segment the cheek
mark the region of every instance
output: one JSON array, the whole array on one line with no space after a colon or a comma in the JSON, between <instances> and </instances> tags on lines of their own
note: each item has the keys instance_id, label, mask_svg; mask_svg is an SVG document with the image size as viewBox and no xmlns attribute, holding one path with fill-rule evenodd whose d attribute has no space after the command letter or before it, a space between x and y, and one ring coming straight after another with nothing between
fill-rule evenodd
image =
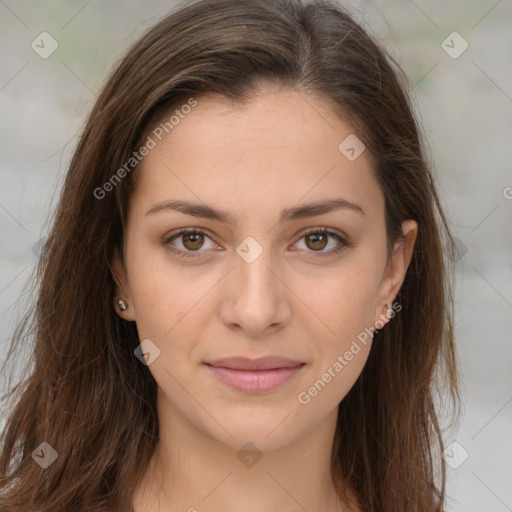
<instances>
[{"instance_id":1,"label":"cheek","mask_svg":"<svg viewBox=\"0 0 512 512\"><path fill-rule=\"evenodd\" d=\"M379 267L372 258L362 259L355 254L351 258L341 262L339 266L328 271L319 272L313 277L301 277L296 285L297 294L326 325L335 333L337 338L349 334L353 335L355 330L360 330L372 326L378 293L381 274Z\"/></svg>"},{"instance_id":2,"label":"cheek","mask_svg":"<svg viewBox=\"0 0 512 512\"><path fill-rule=\"evenodd\" d=\"M137 327L141 336L158 338L163 342L172 336L175 327L183 324L182 319L190 313L194 314L194 305L199 306L201 298L208 292L209 284L207 279L193 279L177 265L171 264L169 256L164 249L148 243L134 244L128 253L127 264L129 270L130 292L134 305L136 316Z\"/></svg>"},{"instance_id":3,"label":"cheek","mask_svg":"<svg viewBox=\"0 0 512 512\"><path fill-rule=\"evenodd\" d=\"M316 318L311 320L324 334L313 336L314 329L310 328L310 337L315 340L312 355L313 363L307 379L303 382L298 399L301 404L309 404L310 413L321 415L327 410L334 409L354 385L365 366L372 344L372 331L376 292L378 281L378 277L362 264L360 268L351 267L337 273L335 278L326 279L319 293L310 291L306 303L321 321L321 326Z\"/></svg>"},{"instance_id":4,"label":"cheek","mask_svg":"<svg viewBox=\"0 0 512 512\"><path fill-rule=\"evenodd\" d=\"M148 275L146 280L142 274L140 280L134 282L133 290L137 326L140 333L148 337L152 336L160 340L165 344L175 337L179 331L179 339L186 339L188 327L196 326L206 314L203 309L207 303L202 301L214 283L191 280L170 272L165 277L157 277L165 275L155 271L153 275ZM197 333L190 333L190 336L197 335Z\"/></svg>"},{"instance_id":5,"label":"cheek","mask_svg":"<svg viewBox=\"0 0 512 512\"><path fill-rule=\"evenodd\" d=\"M322 397L318 402L318 407L322 403L332 405L340 401L354 384L365 365L372 343L372 330L381 272L379 255L368 251L366 257L361 253L365 251L359 251L342 262L336 270L321 277L317 274L313 288L311 279L303 285L301 291L304 301L317 317L311 320L321 329L323 334L314 336L317 341L314 346L314 357L315 363L312 369L312 375L321 381L318 385L326 384L327 389L321 393Z\"/></svg>"}]
</instances>

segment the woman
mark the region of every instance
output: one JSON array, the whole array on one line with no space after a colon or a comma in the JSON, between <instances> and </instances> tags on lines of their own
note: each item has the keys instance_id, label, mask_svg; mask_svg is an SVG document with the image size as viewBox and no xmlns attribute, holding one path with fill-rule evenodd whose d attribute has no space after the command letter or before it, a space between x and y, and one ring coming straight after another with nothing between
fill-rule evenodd
<instances>
[{"instance_id":1,"label":"woman","mask_svg":"<svg viewBox=\"0 0 512 512\"><path fill-rule=\"evenodd\" d=\"M441 511L444 503L443 443L434 402L437 388L458 405L456 357L452 330L451 275L441 248L451 240L407 94L408 83L400 69L355 21L334 2L202 0L187 4L166 17L134 44L106 83L90 115L71 162L52 229L39 263L40 288L31 331L26 320L14 335L15 346L34 335L33 363L20 387L12 390L12 406L2 438L0 510L81 511L359 511Z\"/></svg>"}]
</instances>

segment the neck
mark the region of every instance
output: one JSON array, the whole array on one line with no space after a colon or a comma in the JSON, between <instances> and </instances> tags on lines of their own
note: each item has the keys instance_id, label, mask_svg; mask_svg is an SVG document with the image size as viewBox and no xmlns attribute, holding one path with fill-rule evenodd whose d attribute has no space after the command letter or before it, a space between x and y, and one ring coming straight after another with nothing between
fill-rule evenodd
<instances>
[{"instance_id":1,"label":"neck","mask_svg":"<svg viewBox=\"0 0 512 512\"><path fill-rule=\"evenodd\" d=\"M319 428L286 445L271 450L259 451L256 446L244 443L237 449L208 435L189 422L167 403L159 407L159 441L143 479L135 494L134 512L182 512L237 512L241 510L245 512L305 512L350 512L341 506L331 477L330 467L332 443L337 419L337 411L320 424ZM159 394L159 402L164 399Z\"/></svg>"}]
</instances>

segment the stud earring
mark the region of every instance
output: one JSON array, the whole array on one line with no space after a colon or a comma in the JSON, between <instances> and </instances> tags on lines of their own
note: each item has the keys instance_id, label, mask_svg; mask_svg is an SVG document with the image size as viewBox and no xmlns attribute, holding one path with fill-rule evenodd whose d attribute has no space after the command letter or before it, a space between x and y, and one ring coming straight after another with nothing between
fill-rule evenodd
<instances>
[{"instance_id":1,"label":"stud earring","mask_svg":"<svg viewBox=\"0 0 512 512\"><path fill-rule=\"evenodd\" d=\"M391 307L389 303L386 303L386 312L387 316L391 317L393 313L393 309Z\"/></svg>"},{"instance_id":2,"label":"stud earring","mask_svg":"<svg viewBox=\"0 0 512 512\"><path fill-rule=\"evenodd\" d=\"M128 307L126 303L123 299L119 299L118 302L119 308L121 312L124 312Z\"/></svg>"}]
</instances>

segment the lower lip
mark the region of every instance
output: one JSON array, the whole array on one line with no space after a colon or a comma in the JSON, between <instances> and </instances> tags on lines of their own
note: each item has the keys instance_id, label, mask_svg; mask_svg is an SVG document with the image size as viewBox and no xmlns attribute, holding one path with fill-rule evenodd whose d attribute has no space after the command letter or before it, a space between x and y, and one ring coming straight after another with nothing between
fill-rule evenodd
<instances>
[{"instance_id":1,"label":"lower lip","mask_svg":"<svg viewBox=\"0 0 512 512\"><path fill-rule=\"evenodd\" d=\"M290 379L301 370L304 365L293 367L254 371L242 370L238 370L222 367L218 367L206 365L220 381L237 390L250 393L254 393L271 391Z\"/></svg>"}]
</instances>

